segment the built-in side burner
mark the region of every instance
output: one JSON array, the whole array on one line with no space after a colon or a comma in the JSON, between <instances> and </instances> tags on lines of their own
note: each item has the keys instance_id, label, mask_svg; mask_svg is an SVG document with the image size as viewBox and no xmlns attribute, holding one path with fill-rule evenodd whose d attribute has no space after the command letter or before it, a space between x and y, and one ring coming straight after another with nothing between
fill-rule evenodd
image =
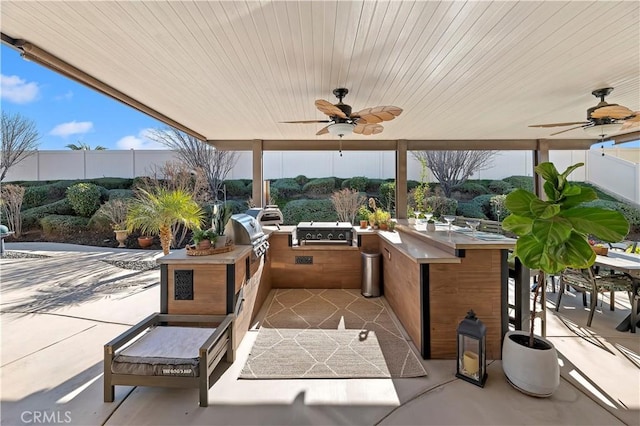
<instances>
[{"instance_id":1,"label":"built-in side burner","mask_svg":"<svg viewBox=\"0 0 640 426\"><path fill-rule=\"evenodd\" d=\"M300 222L296 228L296 237L299 244L318 243L343 244L352 245L353 239L353 225L348 222Z\"/></svg>"}]
</instances>

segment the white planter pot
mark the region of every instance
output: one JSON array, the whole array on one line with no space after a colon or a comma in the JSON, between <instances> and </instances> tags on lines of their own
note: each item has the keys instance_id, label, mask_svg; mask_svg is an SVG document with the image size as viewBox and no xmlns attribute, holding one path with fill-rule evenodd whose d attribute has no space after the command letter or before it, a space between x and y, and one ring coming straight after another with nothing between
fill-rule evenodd
<instances>
[{"instance_id":1,"label":"white planter pot","mask_svg":"<svg viewBox=\"0 0 640 426\"><path fill-rule=\"evenodd\" d=\"M503 370L510 384L525 394L538 397L549 397L558 388L560 375L557 353L555 348L551 342L539 336L534 337L541 344L547 347L546 349L530 348L527 344L523 345L513 340L512 336L525 336L527 342L529 333L521 331L511 331L506 334L503 342L502 357Z\"/></svg>"},{"instance_id":2,"label":"white planter pot","mask_svg":"<svg viewBox=\"0 0 640 426\"><path fill-rule=\"evenodd\" d=\"M215 243L214 248L221 248L226 246L227 245L228 237L225 235L219 235Z\"/></svg>"}]
</instances>

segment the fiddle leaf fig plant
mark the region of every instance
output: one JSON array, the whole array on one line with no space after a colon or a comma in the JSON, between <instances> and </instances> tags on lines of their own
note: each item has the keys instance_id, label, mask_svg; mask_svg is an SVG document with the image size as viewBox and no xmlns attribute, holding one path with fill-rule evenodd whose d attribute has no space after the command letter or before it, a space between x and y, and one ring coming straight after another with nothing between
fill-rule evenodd
<instances>
[{"instance_id":1,"label":"fiddle leaf fig plant","mask_svg":"<svg viewBox=\"0 0 640 426\"><path fill-rule=\"evenodd\" d=\"M593 189L568 182L567 176L585 163L578 163L567 168L563 173L559 173L553 163L545 162L537 166L535 170L545 181L543 188L548 199L541 199L531 192L521 189L513 191L506 197L505 205L511 213L502 223L503 228L519 236L513 253L527 268L540 270L539 283L544 283L544 274L556 274L567 268L585 269L593 265L596 255L588 241L589 234L606 242L616 242L622 240L628 233L629 225L623 215L616 211L595 207L584 207L582 203L597 199L597 195ZM533 326L535 315L535 307L539 290L545 285L537 285L531 322L530 346L533 346Z\"/></svg>"}]
</instances>

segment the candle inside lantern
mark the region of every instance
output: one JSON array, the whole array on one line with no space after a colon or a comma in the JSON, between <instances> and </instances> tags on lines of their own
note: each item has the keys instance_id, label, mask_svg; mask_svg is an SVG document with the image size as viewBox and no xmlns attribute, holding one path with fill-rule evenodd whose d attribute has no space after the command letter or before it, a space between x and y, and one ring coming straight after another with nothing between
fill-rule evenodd
<instances>
[{"instance_id":1,"label":"candle inside lantern","mask_svg":"<svg viewBox=\"0 0 640 426\"><path fill-rule=\"evenodd\" d=\"M470 375L474 375L478 373L479 367L479 363L478 356L476 353L469 351L465 351L463 355L463 362L464 370Z\"/></svg>"}]
</instances>

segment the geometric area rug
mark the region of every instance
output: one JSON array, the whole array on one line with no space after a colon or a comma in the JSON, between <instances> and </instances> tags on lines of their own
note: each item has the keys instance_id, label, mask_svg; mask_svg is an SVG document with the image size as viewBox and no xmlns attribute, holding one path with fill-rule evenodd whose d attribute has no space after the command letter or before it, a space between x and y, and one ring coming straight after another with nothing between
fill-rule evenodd
<instances>
[{"instance_id":1,"label":"geometric area rug","mask_svg":"<svg viewBox=\"0 0 640 426\"><path fill-rule=\"evenodd\" d=\"M358 289L276 289L248 359L240 375L240 379L293 379L324 378L394 378L427 376L425 369L396 326L380 298L364 298Z\"/></svg>"}]
</instances>

